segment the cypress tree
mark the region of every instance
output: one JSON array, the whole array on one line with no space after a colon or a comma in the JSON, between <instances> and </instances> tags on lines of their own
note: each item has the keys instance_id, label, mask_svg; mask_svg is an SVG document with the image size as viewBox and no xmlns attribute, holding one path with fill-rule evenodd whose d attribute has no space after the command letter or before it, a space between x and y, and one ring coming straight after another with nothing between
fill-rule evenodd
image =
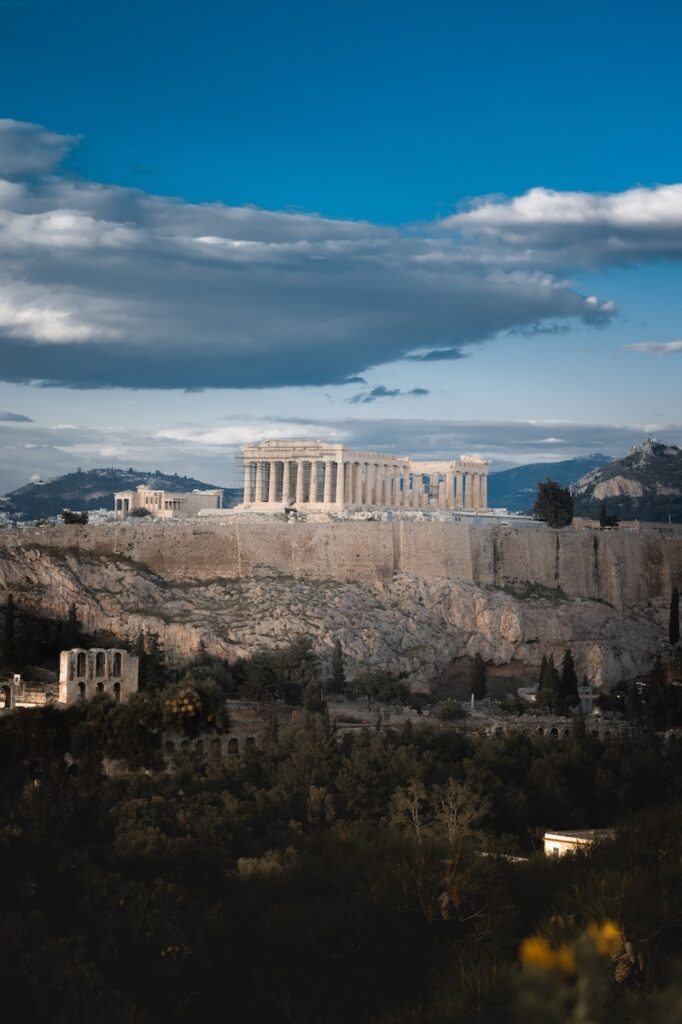
<instances>
[{"instance_id":1,"label":"cypress tree","mask_svg":"<svg viewBox=\"0 0 682 1024\"><path fill-rule=\"evenodd\" d=\"M342 693L345 687L345 670L342 646L340 640L336 639L334 645L331 666L332 688L333 692L338 694Z\"/></svg>"},{"instance_id":2,"label":"cypress tree","mask_svg":"<svg viewBox=\"0 0 682 1024\"><path fill-rule=\"evenodd\" d=\"M486 670L484 662L480 653L476 653L472 665L471 676L470 693L477 701L485 698L487 690Z\"/></svg>"},{"instance_id":3,"label":"cypress tree","mask_svg":"<svg viewBox=\"0 0 682 1024\"><path fill-rule=\"evenodd\" d=\"M600 528L603 529L607 527L608 521L608 515L605 501L602 501L600 507L600 513L599 520Z\"/></svg>"},{"instance_id":4,"label":"cypress tree","mask_svg":"<svg viewBox=\"0 0 682 1024\"><path fill-rule=\"evenodd\" d=\"M672 591L670 605L669 632L669 641L671 645L677 644L680 638L679 596L679 592L676 586Z\"/></svg>"},{"instance_id":5,"label":"cypress tree","mask_svg":"<svg viewBox=\"0 0 682 1024\"><path fill-rule=\"evenodd\" d=\"M547 704L549 710L554 710L560 702L560 677L554 663L553 654L545 661L544 676L538 694L538 701Z\"/></svg>"},{"instance_id":6,"label":"cypress tree","mask_svg":"<svg viewBox=\"0 0 682 1024\"><path fill-rule=\"evenodd\" d=\"M570 648L565 653L562 662L559 689L559 693L562 703L569 707L579 704L578 683L574 660Z\"/></svg>"}]
</instances>

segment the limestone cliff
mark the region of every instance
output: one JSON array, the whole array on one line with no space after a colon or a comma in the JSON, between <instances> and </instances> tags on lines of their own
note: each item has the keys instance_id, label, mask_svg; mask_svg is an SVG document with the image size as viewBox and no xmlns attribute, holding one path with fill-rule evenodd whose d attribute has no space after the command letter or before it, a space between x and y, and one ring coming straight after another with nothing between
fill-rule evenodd
<instances>
[{"instance_id":1,"label":"limestone cliff","mask_svg":"<svg viewBox=\"0 0 682 1024\"><path fill-rule=\"evenodd\" d=\"M204 642L208 650L231 658L286 641L298 632L313 636L321 655L329 654L337 636L343 643L349 671L374 665L407 672L413 686L429 689L457 662L478 652L501 673L521 679L536 672L543 653L559 656L570 645L581 673L600 686L644 672L665 635L672 582L682 583L682 540L654 534L535 530L446 523L238 523L231 523L174 524L148 523L87 527L48 527L0 532L0 596L11 590L19 602L45 612L63 614L74 601L86 626L126 636L143 629L158 632L169 651L184 657Z\"/></svg>"}]
</instances>

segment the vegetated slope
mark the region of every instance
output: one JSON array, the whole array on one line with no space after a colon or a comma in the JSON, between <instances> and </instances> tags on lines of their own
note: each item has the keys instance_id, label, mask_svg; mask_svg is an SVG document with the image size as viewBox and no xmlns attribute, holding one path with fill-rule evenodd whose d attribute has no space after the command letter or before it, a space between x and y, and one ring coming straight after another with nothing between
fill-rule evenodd
<instances>
[{"instance_id":1,"label":"vegetated slope","mask_svg":"<svg viewBox=\"0 0 682 1024\"><path fill-rule=\"evenodd\" d=\"M187 492L196 489L213 489L217 486L188 477L154 471L125 470L114 468L99 468L86 471L77 471L50 480L30 483L9 493L0 499L0 511L13 516L21 516L27 520L58 515L65 508L76 510L112 509L115 491L134 489L141 484L148 484L154 488L174 492ZM226 488L224 492L226 508L241 501L242 490Z\"/></svg>"},{"instance_id":2,"label":"vegetated slope","mask_svg":"<svg viewBox=\"0 0 682 1024\"><path fill-rule=\"evenodd\" d=\"M682 450L675 445L668 445L649 437L642 446L633 447L629 454L589 473L581 478L575 487L574 502L575 514L596 519L599 515L602 502L606 504L608 514L617 516L624 521L636 519L655 522L682 522Z\"/></svg>"},{"instance_id":3,"label":"vegetated slope","mask_svg":"<svg viewBox=\"0 0 682 1024\"><path fill-rule=\"evenodd\" d=\"M488 482L488 504L494 508L506 508L510 511L523 512L532 508L537 492L537 483L549 477L565 487L575 483L586 474L611 462L610 458L600 452L586 456L558 462L529 464L490 474Z\"/></svg>"}]
</instances>

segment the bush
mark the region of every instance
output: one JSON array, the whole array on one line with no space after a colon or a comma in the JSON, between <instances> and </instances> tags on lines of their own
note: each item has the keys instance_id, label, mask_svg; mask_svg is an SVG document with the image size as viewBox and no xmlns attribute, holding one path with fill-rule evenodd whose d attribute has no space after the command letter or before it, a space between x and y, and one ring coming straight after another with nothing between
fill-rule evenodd
<instances>
[{"instance_id":1,"label":"bush","mask_svg":"<svg viewBox=\"0 0 682 1024\"><path fill-rule=\"evenodd\" d=\"M87 511L79 512L74 512L67 509L62 511L61 516L65 524L74 525L87 525L89 517Z\"/></svg>"},{"instance_id":2,"label":"bush","mask_svg":"<svg viewBox=\"0 0 682 1024\"><path fill-rule=\"evenodd\" d=\"M151 513L150 510L144 507L138 507L133 509L129 513L129 517L134 518L142 518L151 517Z\"/></svg>"}]
</instances>

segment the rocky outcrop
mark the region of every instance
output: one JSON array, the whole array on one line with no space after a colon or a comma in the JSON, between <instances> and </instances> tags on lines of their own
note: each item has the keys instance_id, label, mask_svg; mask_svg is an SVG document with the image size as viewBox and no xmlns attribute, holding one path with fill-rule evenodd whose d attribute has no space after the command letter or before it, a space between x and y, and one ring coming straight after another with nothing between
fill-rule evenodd
<instances>
[{"instance_id":1,"label":"rocky outcrop","mask_svg":"<svg viewBox=\"0 0 682 1024\"><path fill-rule=\"evenodd\" d=\"M560 657L568 646L573 650L579 673L598 685L607 686L647 670L666 633L671 580L682 580L682 543L674 538L633 534L594 535L589 531L520 530L441 524L346 523L342 524L269 524L236 535L232 527L157 524L124 528L60 528L3 532L0 536L0 595L11 590L20 604L50 614L64 614L73 601L89 630L108 630L123 638L143 630L158 632L169 653L186 658L203 643L209 651L233 659L262 647L282 645L301 632L312 637L322 657L329 657L336 637L342 641L349 673L371 666L405 672L414 688L429 689L456 665L478 653L498 672L523 681L535 676L543 653Z\"/></svg>"},{"instance_id":2,"label":"rocky outcrop","mask_svg":"<svg viewBox=\"0 0 682 1024\"><path fill-rule=\"evenodd\" d=\"M575 514L582 517L599 518L601 502L606 502L608 514L617 516L622 520L637 520L653 522L682 522L682 449L649 438L640 446L636 446L624 457L597 468L581 477L573 487Z\"/></svg>"}]
</instances>

